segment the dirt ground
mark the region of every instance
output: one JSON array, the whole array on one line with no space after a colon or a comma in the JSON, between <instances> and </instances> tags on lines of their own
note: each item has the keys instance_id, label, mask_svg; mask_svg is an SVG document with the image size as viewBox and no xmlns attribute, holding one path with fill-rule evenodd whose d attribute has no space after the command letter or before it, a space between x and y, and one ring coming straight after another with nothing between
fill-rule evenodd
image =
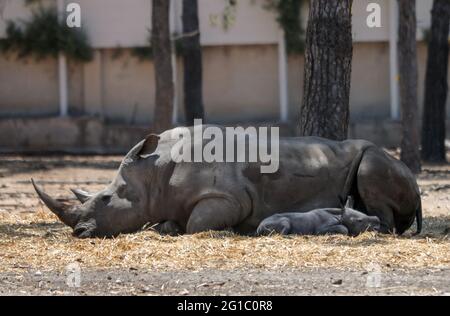
<instances>
[{"instance_id":1,"label":"dirt ground","mask_svg":"<svg viewBox=\"0 0 450 316\"><path fill-rule=\"evenodd\" d=\"M107 240L78 240L70 236L70 230L63 226L38 200L30 183L32 177L52 195L74 200L68 188L77 187L90 191L100 190L113 178L122 156L29 156L3 155L0 159L0 295L257 295L380 295L389 294L412 295L450 295L450 165L426 166L418 179L422 193L424 216L424 230L420 236L412 237L413 228L403 236L384 236L371 233L355 238L340 236L312 237L285 237L277 236L254 238L222 234L205 233L196 236L162 237L148 231Z\"/></svg>"}]
</instances>

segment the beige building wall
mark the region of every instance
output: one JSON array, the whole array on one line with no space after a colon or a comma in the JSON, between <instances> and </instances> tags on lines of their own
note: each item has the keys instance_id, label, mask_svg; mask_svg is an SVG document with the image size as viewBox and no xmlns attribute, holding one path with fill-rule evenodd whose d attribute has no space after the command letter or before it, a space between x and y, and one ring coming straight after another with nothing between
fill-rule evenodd
<instances>
[{"instance_id":1,"label":"beige building wall","mask_svg":"<svg viewBox=\"0 0 450 316\"><path fill-rule=\"evenodd\" d=\"M83 71L84 65L81 63L69 61L68 66L68 83L69 97L69 114L74 115L84 115L84 75Z\"/></svg>"},{"instance_id":2,"label":"beige building wall","mask_svg":"<svg viewBox=\"0 0 450 316\"><path fill-rule=\"evenodd\" d=\"M16 56L9 55L9 56L0 55L0 117L19 115L25 116L38 115L42 116L58 114L58 104L57 63L55 59L48 59L37 61L33 59L21 60L17 60Z\"/></svg>"},{"instance_id":3,"label":"beige building wall","mask_svg":"<svg viewBox=\"0 0 450 316\"><path fill-rule=\"evenodd\" d=\"M65 0L66 4L73 2L80 4L82 16L82 26L84 26L93 46L97 48L108 48L141 46L148 43L149 31L151 27L151 0L79 0L75 1ZM265 9L266 0L238 0L235 11L230 12L233 22L228 27L224 27L222 16L227 7L227 1L221 0L199 0L199 12L202 36L202 44L207 45L265 44L272 44L278 42L279 30L274 12ZM0 18L0 38L5 35L6 20L26 19L30 16L33 6L25 6L25 0L8 0ZM173 0L174 6L173 10L174 20L172 29L176 33L182 32L182 0ZM43 0L44 5L55 5L56 0Z\"/></svg>"},{"instance_id":4,"label":"beige building wall","mask_svg":"<svg viewBox=\"0 0 450 316\"><path fill-rule=\"evenodd\" d=\"M119 57L114 57L114 51L110 50L102 50L102 65L101 70L103 115L109 120L130 123L148 123L152 119L155 92L154 71L153 64L149 62L142 62L126 53Z\"/></svg>"},{"instance_id":5,"label":"beige building wall","mask_svg":"<svg viewBox=\"0 0 450 316\"><path fill-rule=\"evenodd\" d=\"M369 42L365 43L354 43L350 100L351 120L389 118L390 112L389 67L389 47L387 42ZM289 56L289 116L291 120L299 120L299 109L302 102L303 95L304 73L304 56Z\"/></svg>"},{"instance_id":6,"label":"beige building wall","mask_svg":"<svg viewBox=\"0 0 450 316\"><path fill-rule=\"evenodd\" d=\"M211 46L203 48L204 76L204 100L207 117L212 122L252 121L276 121L279 117L278 60L278 50L276 45L244 45L242 46ZM102 49L96 51L93 61L87 64L69 63L69 94L70 112L74 115L86 114L103 117L109 121L136 124L148 124L153 118L155 92L154 71L152 61L140 61L127 50L120 54L114 49ZM0 112L1 116L42 115L58 114L57 62L52 59L37 62L31 59L25 62L0 56ZM390 114L389 59L389 48L386 42L354 43L354 53L350 102L352 120L388 119ZM297 120L303 96L303 80L304 56L289 56L288 74L289 112L289 120ZM419 75L418 86L419 108L423 107L424 88L427 48L425 43L418 43ZM183 122L183 71L181 59L177 58L177 102L179 121ZM450 118L450 96L447 103Z\"/></svg>"},{"instance_id":7,"label":"beige building wall","mask_svg":"<svg viewBox=\"0 0 450 316\"><path fill-rule=\"evenodd\" d=\"M97 48L108 48L123 47L142 46L148 43L149 34L149 30L151 26L151 1L147 0L77 0L82 10L82 22L93 46Z\"/></svg>"},{"instance_id":8,"label":"beige building wall","mask_svg":"<svg viewBox=\"0 0 450 316\"><path fill-rule=\"evenodd\" d=\"M277 120L279 116L278 55L277 42L281 36L273 13L264 9L264 0L238 0L237 10L233 13L234 21L229 29L224 29L220 18L226 6L226 0L200 0L200 16L204 63L204 98L207 117L213 121ZM124 48L125 54L116 57L117 46L127 47L147 44L151 10L150 0L79 0L82 10L83 23L96 50L93 62L85 64L69 63L69 94L70 112L75 115L80 114L97 115L108 120L136 124L148 124L152 119L154 107L154 69L151 61L139 61ZM389 118L390 109L389 86L389 48L387 40L389 36L389 0L354 0L353 17L354 53L350 102L352 120ZM49 115L58 113L57 60L49 59L37 62L33 60L19 61L0 55L0 115ZM297 120L303 93L304 56L289 56L288 74L289 116L290 120ZM4 30L6 19L27 18L30 12L23 4L23 0L7 1L0 24L0 38ZM369 2L380 3L382 10L382 28L369 29L366 25L366 7ZM418 29L423 30L429 28L431 0L417 1ZM426 62L426 45L419 41L419 106L423 104L424 77ZM183 117L182 63L178 58L177 75L177 105L180 122ZM175 1L175 14L174 31L181 30L181 1ZM53 5L55 0L45 0L46 5ZM450 117L450 96L448 102Z\"/></svg>"},{"instance_id":9,"label":"beige building wall","mask_svg":"<svg viewBox=\"0 0 450 316\"><path fill-rule=\"evenodd\" d=\"M233 23L225 28L222 17L227 8L228 1L222 0L199 0L199 10L200 28L202 35L202 44L207 46L219 45L274 44L278 42L280 34L275 12L266 9L267 0L236 0L236 9L228 11ZM151 0L77 0L82 10L82 23L94 47L101 48L129 47L143 45L148 42L149 30L151 26ZM390 3L398 0L355 0L352 9L353 37L356 42L379 41L388 41L390 28L389 22ZM24 5L24 0L10 0L6 2L3 14L0 18L0 39L4 34L6 20L19 18L26 19L30 14L30 9ZM430 11L433 0L420 0L415 2L417 4L418 38L422 38L422 31L430 28ZM366 20L368 15L367 8L368 3L378 3L381 8L381 28L367 28ZM173 20L173 32L182 32L182 0L174 0ZM56 0L42 0L45 5L54 5ZM307 5L304 6L302 17L307 17ZM73 1L65 0L66 4Z\"/></svg>"},{"instance_id":10,"label":"beige building wall","mask_svg":"<svg viewBox=\"0 0 450 316\"><path fill-rule=\"evenodd\" d=\"M358 120L370 118L371 119L388 118L390 114L389 69L389 50L388 43L380 42L370 43L354 43L354 55L352 69L352 78L350 98L351 119ZM302 102L303 95L304 73L304 56L289 56L289 116L291 120L299 120L299 109Z\"/></svg>"},{"instance_id":11,"label":"beige building wall","mask_svg":"<svg viewBox=\"0 0 450 316\"><path fill-rule=\"evenodd\" d=\"M390 95L389 72L389 47L387 42L369 42L367 43L355 43L353 52L352 75L350 98L350 120L390 118Z\"/></svg>"},{"instance_id":12,"label":"beige building wall","mask_svg":"<svg viewBox=\"0 0 450 316\"><path fill-rule=\"evenodd\" d=\"M418 94L420 113L422 113L424 104L425 84L426 65L426 61L428 53L427 46L424 42L418 43L418 61L419 59L418 68L419 75L418 82ZM447 96L446 109L447 118L450 118L450 92ZM447 75L450 84L450 68L449 66Z\"/></svg>"},{"instance_id":13,"label":"beige building wall","mask_svg":"<svg viewBox=\"0 0 450 316\"><path fill-rule=\"evenodd\" d=\"M289 99L288 108L288 116L290 121L298 121L299 119L300 106L303 98L304 70L304 55L292 55L288 57L288 101Z\"/></svg>"},{"instance_id":14,"label":"beige building wall","mask_svg":"<svg viewBox=\"0 0 450 316\"><path fill-rule=\"evenodd\" d=\"M273 45L239 46L205 47L204 52L204 94L205 110L209 119L213 121L238 121L253 120L257 121L277 119L279 115L277 47Z\"/></svg>"},{"instance_id":15,"label":"beige building wall","mask_svg":"<svg viewBox=\"0 0 450 316\"><path fill-rule=\"evenodd\" d=\"M277 47L273 45L248 46L217 46L205 47L203 52L204 72L204 100L207 117L210 121L225 122L251 120L277 120L279 115L278 92ZM119 54L113 49L103 49L97 51L93 61L84 65L70 65L70 103L71 111L77 113L81 108L84 113L103 117L109 121L136 124L149 124L153 118L155 92L154 69L152 61L142 61L133 56L128 49ZM183 71L181 59L177 60L177 104L179 121L183 122Z\"/></svg>"}]
</instances>

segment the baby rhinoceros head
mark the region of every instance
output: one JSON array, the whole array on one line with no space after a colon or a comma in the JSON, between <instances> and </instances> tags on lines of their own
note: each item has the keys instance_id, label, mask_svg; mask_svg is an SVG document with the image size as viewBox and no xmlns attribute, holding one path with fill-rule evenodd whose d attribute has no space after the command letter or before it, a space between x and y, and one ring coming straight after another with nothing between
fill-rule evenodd
<instances>
[{"instance_id":1,"label":"baby rhinoceros head","mask_svg":"<svg viewBox=\"0 0 450 316\"><path fill-rule=\"evenodd\" d=\"M346 226L351 236L356 236L367 231L379 231L380 227L380 221L378 217L374 216L369 216L363 213L347 207L344 210L342 217L342 222L344 226Z\"/></svg>"}]
</instances>

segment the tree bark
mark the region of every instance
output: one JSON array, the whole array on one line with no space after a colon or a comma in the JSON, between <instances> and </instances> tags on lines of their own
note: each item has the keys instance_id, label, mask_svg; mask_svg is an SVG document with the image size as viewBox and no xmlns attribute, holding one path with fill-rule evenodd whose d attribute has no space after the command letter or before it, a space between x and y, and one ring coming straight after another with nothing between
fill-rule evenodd
<instances>
[{"instance_id":1,"label":"tree bark","mask_svg":"<svg viewBox=\"0 0 450 316\"><path fill-rule=\"evenodd\" d=\"M184 96L185 120L187 125L193 125L195 119L204 119L204 111L202 89L202 53L200 41L198 10L198 0L183 0L183 13L182 17L183 27L183 33L188 36L183 39L183 53L184 75Z\"/></svg>"},{"instance_id":2,"label":"tree bark","mask_svg":"<svg viewBox=\"0 0 450 316\"><path fill-rule=\"evenodd\" d=\"M349 102L353 48L352 43L352 33L351 14L352 0L310 0L310 9L306 37L304 91L303 104L300 117L300 133L305 136L319 136L331 139L342 140L347 138L349 118Z\"/></svg>"},{"instance_id":3,"label":"tree bark","mask_svg":"<svg viewBox=\"0 0 450 316\"><path fill-rule=\"evenodd\" d=\"M418 74L417 65L416 14L416 0L398 0L399 6L399 39L398 44L399 48L398 52L400 81L399 79L400 90L402 122L401 160L415 173L419 173L421 168L419 145L418 110L417 87Z\"/></svg>"},{"instance_id":4,"label":"tree bark","mask_svg":"<svg viewBox=\"0 0 450 316\"><path fill-rule=\"evenodd\" d=\"M158 133L171 128L172 124L172 120L174 96L174 92L173 73L171 59L172 49L171 44L169 19L170 5L170 0L152 0L152 47L154 58L156 89L154 120L152 131Z\"/></svg>"},{"instance_id":5,"label":"tree bark","mask_svg":"<svg viewBox=\"0 0 450 316\"><path fill-rule=\"evenodd\" d=\"M450 0L434 0L432 12L432 21L430 39L428 46L428 56L425 85L425 96L423 112L422 139L422 157L424 161L441 163L446 161L445 140L446 101L448 90L447 74L449 49L448 40L450 17Z\"/></svg>"}]
</instances>

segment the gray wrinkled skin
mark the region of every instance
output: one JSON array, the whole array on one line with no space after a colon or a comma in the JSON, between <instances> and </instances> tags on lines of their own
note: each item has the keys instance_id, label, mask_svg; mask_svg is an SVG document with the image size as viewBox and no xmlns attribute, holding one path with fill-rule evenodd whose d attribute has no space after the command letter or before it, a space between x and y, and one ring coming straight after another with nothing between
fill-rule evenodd
<instances>
[{"instance_id":1,"label":"gray wrinkled skin","mask_svg":"<svg viewBox=\"0 0 450 316\"><path fill-rule=\"evenodd\" d=\"M131 233L156 224L170 222L162 227L162 233L174 234L185 233L190 234L210 230L220 230L232 228L235 232L243 234L254 234L261 221L281 210L295 210L300 213L319 208L340 208L340 196L354 195L356 209L370 216L377 216L381 221L380 232L387 233L396 231L399 235L411 226L416 215L421 215L420 196L415 178L406 166L369 142L361 140L351 140L337 142L315 137L280 138L279 171L272 174L260 174L261 163L234 163L230 162L194 163L186 162L176 163L171 160L170 150L178 140L173 138L170 130L158 136L149 136L133 148L125 157L114 180L103 190L92 195L79 190L74 191L80 201L81 205L66 205L52 198L35 185L35 188L40 198L65 224L73 228L74 235L81 238L115 236L121 233Z\"/></svg>"},{"instance_id":2,"label":"gray wrinkled skin","mask_svg":"<svg viewBox=\"0 0 450 316\"><path fill-rule=\"evenodd\" d=\"M278 233L284 235L294 234L303 235L315 235L338 234L356 236L367 231L379 231L380 227L380 220L375 216L368 216L360 212L350 208L338 209L340 208L326 208L313 210L305 213L292 212L273 215L263 220L257 229L257 235L267 235L273 233Z\"/></svg>"},{"instance_id":3,"label":"gray wrinkled skin","mask_svg":"<svg viewBox=\"0 0 450 316\"><path fill-rule=\"evenodd\" d=\"M367 231L379 231L381 226L380 219L376 216L369 216L363 213L353 209L349 208L345 208L343 214L341 218L342 225L346 227L350 236L356 236Z\"/></svg>"}]
</instances>

